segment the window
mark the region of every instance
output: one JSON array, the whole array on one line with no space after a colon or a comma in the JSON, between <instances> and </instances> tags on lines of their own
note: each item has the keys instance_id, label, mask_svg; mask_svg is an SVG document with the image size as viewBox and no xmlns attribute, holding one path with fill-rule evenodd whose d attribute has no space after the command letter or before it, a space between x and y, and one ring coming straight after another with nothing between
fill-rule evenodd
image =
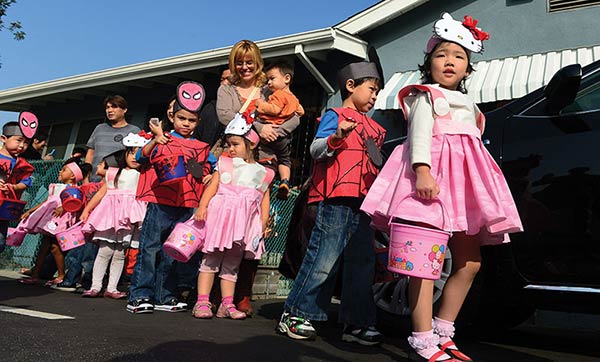
<instances>
[{"instance_id":1,"label":"window","mask_svg":"<svg viewBox=\"0 0 600 362\"><path fill-rule=\"evenodd\" d=\"M586 79L574 102L570 105L564 108L561 112L561 114L566 114L587 111L600 110L600 72L596 72L594 75ZM586 83L590 86L585 87Z\"/></svg>"},{"instance_id":2,"label":"window","mask_svg":"<svg viewBox=\"0 0 600 362\"><path fill-rule=\"evenodd\" d=\"M548 0L548 12L556 12L566 10L570 10L587 7L600 5L600 1L588 0Z\"/></svg>"}]
</instances>

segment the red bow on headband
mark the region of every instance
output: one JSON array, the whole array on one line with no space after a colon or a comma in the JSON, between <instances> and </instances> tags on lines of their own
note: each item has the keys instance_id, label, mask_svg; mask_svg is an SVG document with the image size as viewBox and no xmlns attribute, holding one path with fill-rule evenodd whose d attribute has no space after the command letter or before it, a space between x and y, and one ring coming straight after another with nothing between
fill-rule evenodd
<instances>
[{"instance_id":1,"label":"red bow on headband","mask_svg":"<svg viewBox=\"0 0 600 362\"><path fill-rule=\"evenodd\" d=\"M250 112L249 108L242 113L242 116L245 120L248 125L252 124L254 120L253 112Z\"/></svg>"},{"instance_id":2,"label":"red bow on headband","mask_svg":"<svg viewBox=\"0 0 600 362\"><path fill-rule=\"evenodd\" d=\"M473 34L474 38L481 41L488 40L490 37L489 33L485 32L480 29L476 27L478 20L473 19L471 16L464 16L464 21L463 19L462 25L469 29L472 34Z\"/></svg>"},{"instance_id":3,"label":"red bow on headband","mask_svg":"<svg viewBox=\"0 0 600 362\"><path fill-rule=\"evenodd\" d=\"M146 139L152 139L153 135L152 133L148 133L143 130L142 130L137 134L140 136Z\"/></svg>"}]
</instances>

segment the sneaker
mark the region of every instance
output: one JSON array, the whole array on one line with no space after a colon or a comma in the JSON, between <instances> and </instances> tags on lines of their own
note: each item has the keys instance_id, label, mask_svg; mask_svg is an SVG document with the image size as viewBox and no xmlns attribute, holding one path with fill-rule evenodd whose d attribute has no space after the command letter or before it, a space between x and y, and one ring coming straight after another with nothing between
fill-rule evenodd
<instances>
[{"instance_id":1,"label":"sneaker","mask_svg":"<svg viewBox=\"0 0 600 362\"><path fill-rule=\"evenodd\" d=\"M50 288L55 290L69 292L73 292L76 290L76 286L74 285L68 285L64 283L66 282L61 282L63 283L55 284L51 285Z\"/></svg>"},{"instance_id":2,"label":"sneaker","mask_svg":"<svg viewBox=\"0 0 600 362\"><path fill-rule=\"evenodd\" d=\"M145 298L140 298L142 299L138 299L131 301L129 301L126 308L128 312L135 314L148 313L153 313L154 307L154 306L150 301L149 299Z\"/></svg>"},{"instance_id":3,"label":"sneaker","mask_svg":"<svg viewBox=\"0 0 600 362\"><path fill-rule=\"evenodd\" d=\"M309 320L301 317L294 316L286 312L282 314L280 321L277 328L280 333L285 333L289 337L293 339L305 340L308 339L314 339L316 336L316 331Z\"/></svg>"},{"instance_id":4,"label":"sneaker","mask_svg":"<svg viewBox=\"0 0 600 362\"><path fill-rule=\"evenodd\" d=\"M280 184L277 192L276 197L281 200L287 200L289 196L290 187L289 182L288 180L282 180Z\"/></svg>"},{"instance_id":5,"label":"sneaker","mask_svg":"<svg viewBox=\"0 0 600 362\"><path fill-rule=\"evenodd\" d=\"M155 304L154 309L158 311L173 312L183 312L187 311L187 307L188 307L187 303L181 302L180 303L177 299L173 299L163 304Z\"/></svg>"},{"instance_id":6,"label":"sneaker","mask_svg":"<svg viewBox=\"0 0 600 362\"><path fill-rule=\"evenodd\" d=\"M83 294L84 293L86 289L82 286L77 286L75 290L74 289L74 293L81 294Z\"/></svg>"},{"instance_id":7,"label":"sneaker","mask_svg":"<svg viewBox=\"0 0 600 362\"><path fill-rule=\"evenodd\" d=\"M379 332L373 326L367 327L357 327L349 325L345 325L342 336L342 340L348 342L353 342L358 343L365 346L373 346L382 343L384 336Z\"/></svg>"}]
</instances>

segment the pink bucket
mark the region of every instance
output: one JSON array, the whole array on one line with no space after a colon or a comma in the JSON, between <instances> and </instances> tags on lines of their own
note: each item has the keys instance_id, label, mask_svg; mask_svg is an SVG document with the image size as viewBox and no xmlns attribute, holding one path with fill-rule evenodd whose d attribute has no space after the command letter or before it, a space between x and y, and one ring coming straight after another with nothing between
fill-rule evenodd
<instances>
[{"instance_id":1,"label":"pink bucket","mask_svg":"<svg viewBox=\"0 0 600 362\"><path fill-rule=\"evenodd\" d=\"M195 222L194 218L185 222L177 224L163 245L165 253L172 257L174 259L180 262L188 262L195 252L197 252L203 245L203 239L200 234L200 231L194 226Z\"/></svg>"},{"instance_id":2,"label":"pink bucket","mask_svg":"<svg viewBox=\"0 0 600 362\"><path fill-rule=\"evenodd\" d=\"M25 230L16 228L8 228L6 240L6 245L8 246L12 246L17 247L21 245L27 233Z\"/></svg>"},{"instance_id":3,"label":"pink bucket","mask_svg":"<svg viewBox=\"0 0 600 362\"><path fill-rule=\"evenodd\" d=\"M57 233L56 236L59 246L62 251L65 251L85 245L85 239L80 221L69 228L63 231Z\"/></svg>"},{"instance_id":4,"label":"pink bucket","mask_svg":"<svg viewBox=\"0 0 600 362\"><path fill-rule=\"evenodd\" d=\"M388 270L398 273L420 278L436 280L440 278L442 268L448 240L451 233L439 230L398 223L392 223L391 228L389 253L388 262Z\"/></svg>"}]
</instances>

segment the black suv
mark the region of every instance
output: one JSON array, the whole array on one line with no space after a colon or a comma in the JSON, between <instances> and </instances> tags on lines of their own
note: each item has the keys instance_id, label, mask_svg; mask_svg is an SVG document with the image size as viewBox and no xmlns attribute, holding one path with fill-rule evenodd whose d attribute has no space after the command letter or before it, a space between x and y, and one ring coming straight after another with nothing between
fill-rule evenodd
<instances>
[{"instance_id":1,"label":"black suv","mask_svg":"<svg viewBox=\"0 0 600 362\"><path fill-rule=\"evenodd\" d=\"M503 246L482 246L482 269L460 317L480 321L493 319L507 327L515 325L529 317L535 308L598 313L600 304L600 60L583 68L579 65L570 65L558 71L548 85L487 114L484 142L502 169L513 194L526 232L511 235L512 242ZM377 303L380 308L393 314L406 314L408 310L405 301L405 280L401 278L394 282L375 284L374 289ZM445 265L445 273L436 285L436 295L439 295L451 266Z\"/></svg>"}]
</instances>

